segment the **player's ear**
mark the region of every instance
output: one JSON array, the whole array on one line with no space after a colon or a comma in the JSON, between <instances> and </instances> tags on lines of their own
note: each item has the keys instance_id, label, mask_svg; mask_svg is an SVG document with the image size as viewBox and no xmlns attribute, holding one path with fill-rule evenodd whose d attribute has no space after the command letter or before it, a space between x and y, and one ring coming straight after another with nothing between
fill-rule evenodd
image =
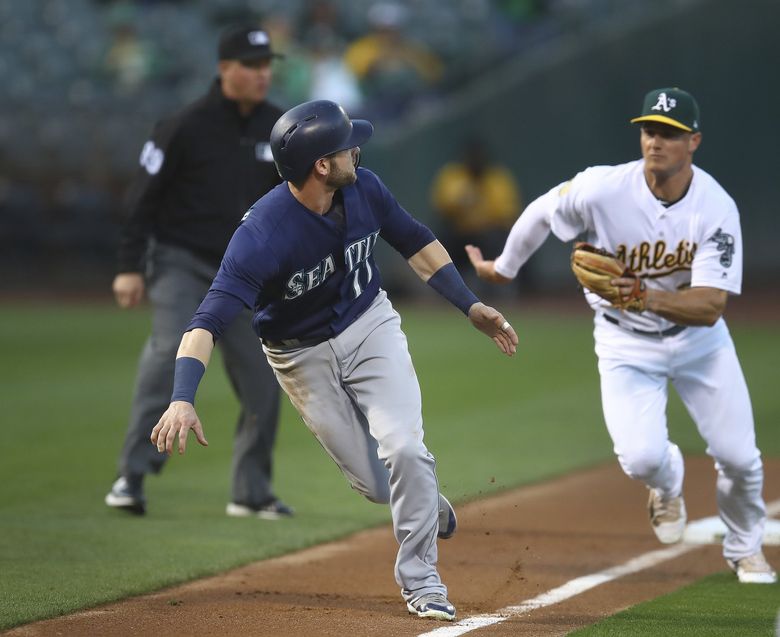
<instances>
[{"instance_id":1,"label":"player's ear","mask_svg":"<svg viewBox=\"0 0 780 637\"><path fill-rule=\"evenodd\" d=\"M691 135L689 141L689 152L694 153L700 145L702 138L702 132L696 132Z\"/></svg>"},{"instance_id":2,"label":"player's ear","mask_svg":"<svg viewBox=\"0 0 780 637\"><path fill-rule=\"evenodd\" d=\"M328 158L322 157L317 160L314 164L313 169L316 173L323 176L327 176L330 171L330 167Z\"/></svg>"}]
</instances>

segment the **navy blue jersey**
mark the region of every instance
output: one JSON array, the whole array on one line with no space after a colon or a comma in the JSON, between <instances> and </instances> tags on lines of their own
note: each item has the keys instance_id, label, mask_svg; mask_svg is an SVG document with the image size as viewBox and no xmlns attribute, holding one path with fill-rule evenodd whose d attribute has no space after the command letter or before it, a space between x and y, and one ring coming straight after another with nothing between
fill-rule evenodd
<instances>
[{"instance_id":1,"label":"navy blue jersey","mask_svg":"<svg viewBox=\"0 0 780 637\"><path fill-rule=\"evenodd\" d=\"M368 307L380 289L380 275L372 253L379 236L407 259L434 240L433 233L404 210L377 176L367 169L358 168L356 183L342 189L345 220L344 224L309 210L294 198L286 182L273 189L253 205L232 237L211 288L187 329L204 328L218 337L245 305L254 310L253 327L258 336L272 340L330 338L340 333Z\"/></svg>"}]
</instances>

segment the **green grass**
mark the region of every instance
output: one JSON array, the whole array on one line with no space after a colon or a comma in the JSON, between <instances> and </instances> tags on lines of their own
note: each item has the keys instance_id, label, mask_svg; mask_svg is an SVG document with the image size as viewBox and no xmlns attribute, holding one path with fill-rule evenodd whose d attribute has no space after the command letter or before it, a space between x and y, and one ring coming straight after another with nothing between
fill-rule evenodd
<instances>
[{"instance_id":1,"label":"green grass","mask_svg":"<svg viewBox=\"0 0 780 637\"><path fill-rule=\"evenodd\" d=\"M590 627L571 633L577 637L621 637L628 635L635 637L725 637L772 636L779 617L780 601L780 584L770 585L741 585L736 583L732 573L719 573L677 591L631 608Z\"/></svg>"},{"instance_id":2,"label":"green grass","mask_svg":"<svg viewBox=\"0 0 780 637\"><path fill-rule=\"evenodd\" d=\"M166 586L341 536L364 527L390 522L388 509L370 504L355 494L285 401L276 456L275 481L279 495L298 509L294 519L272 524L226 518L223 511L229 492L229 466L236 405L217 358L213 361L201 386L197 406L211 444L207 450L191 443L186 457L173 457L162 476L148 479L149 515L137 519L104 507L103 498L114 477L116 458L123 439L137 358L149 326L147 311L121 312L108 305L5 305L0 313L0 419L0 629ZM439 478L448 495L459 502L612 459L611 444L602 423L589 314L549 317L514 310L508 314L521 337L520 352L512 360L502 356L452 308L400 308L422 389L427 444L437 457ZM733 331L753 395L760 444L765 456L780 456L780 433L776 426L780 395L776 390L774 365L780 358L780 335L770 327L735 327ZM703 453L704 446L678 400L670 403L670 423L673 436L687 452Z\"/></svg>"}]
</instances>

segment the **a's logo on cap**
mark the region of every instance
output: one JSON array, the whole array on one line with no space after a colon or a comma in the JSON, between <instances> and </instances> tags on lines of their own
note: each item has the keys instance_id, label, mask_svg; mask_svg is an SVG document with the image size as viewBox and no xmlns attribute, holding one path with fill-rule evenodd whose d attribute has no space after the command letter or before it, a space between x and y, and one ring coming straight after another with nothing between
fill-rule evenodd
<instances>
[{"instance_id":1,"label":"a's logo on cap","mask_svg":"<svg viewBox=\"0 0 780 637\"><path fill-rule=\"evenodd\" d=\"M671 111L672 109L676 107L677 102L675 98L668 98L665 92L661 92L658 97L657 103L650 109L653 110L667 112Z\"/></svg>"},{"instance_id":2,"label":"a's logo on cap","mask_svg":"<svg viewBox=\"0 0 780 637\"><path fill-rule=\"evenodd\" d=\"M267 34L263 31L257 30L259 31L253 31L248 33L247 37L250 44L254 46L267 45L269 42L269 38Z\"/></svg>"}]
</instances>

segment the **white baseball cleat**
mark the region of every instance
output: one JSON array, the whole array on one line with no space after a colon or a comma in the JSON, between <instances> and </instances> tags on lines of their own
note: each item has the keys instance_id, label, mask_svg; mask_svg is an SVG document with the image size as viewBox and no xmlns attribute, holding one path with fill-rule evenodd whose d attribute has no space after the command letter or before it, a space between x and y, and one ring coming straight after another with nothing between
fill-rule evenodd
<instances>
[{"instance_id":1,"label":"white baseball cleat","mask_svg":"<svg viewBox=\"0 0 780 637\"><path fill-rule=\"evenodd\" d=\"M777 582L777 575L765 558L761 551L752 555L736 560L727 559L728 566L737 574L739 582L744 583L767 584L773 584Z\"/></svg>"},{"instance_id":2,"label":"white baseball cleat","mask_svg":"<svg viewBox=\"0 0 780 637\"><path fill-rule=\"evenodd\" d=\"M687 521L687 515L684 500L682 496L663 499L659 491L655 489L650 489L648 504L648 510L653 530L660 543L671 544L678 542L682 539Z\"/></svg>"}]
</instances>

